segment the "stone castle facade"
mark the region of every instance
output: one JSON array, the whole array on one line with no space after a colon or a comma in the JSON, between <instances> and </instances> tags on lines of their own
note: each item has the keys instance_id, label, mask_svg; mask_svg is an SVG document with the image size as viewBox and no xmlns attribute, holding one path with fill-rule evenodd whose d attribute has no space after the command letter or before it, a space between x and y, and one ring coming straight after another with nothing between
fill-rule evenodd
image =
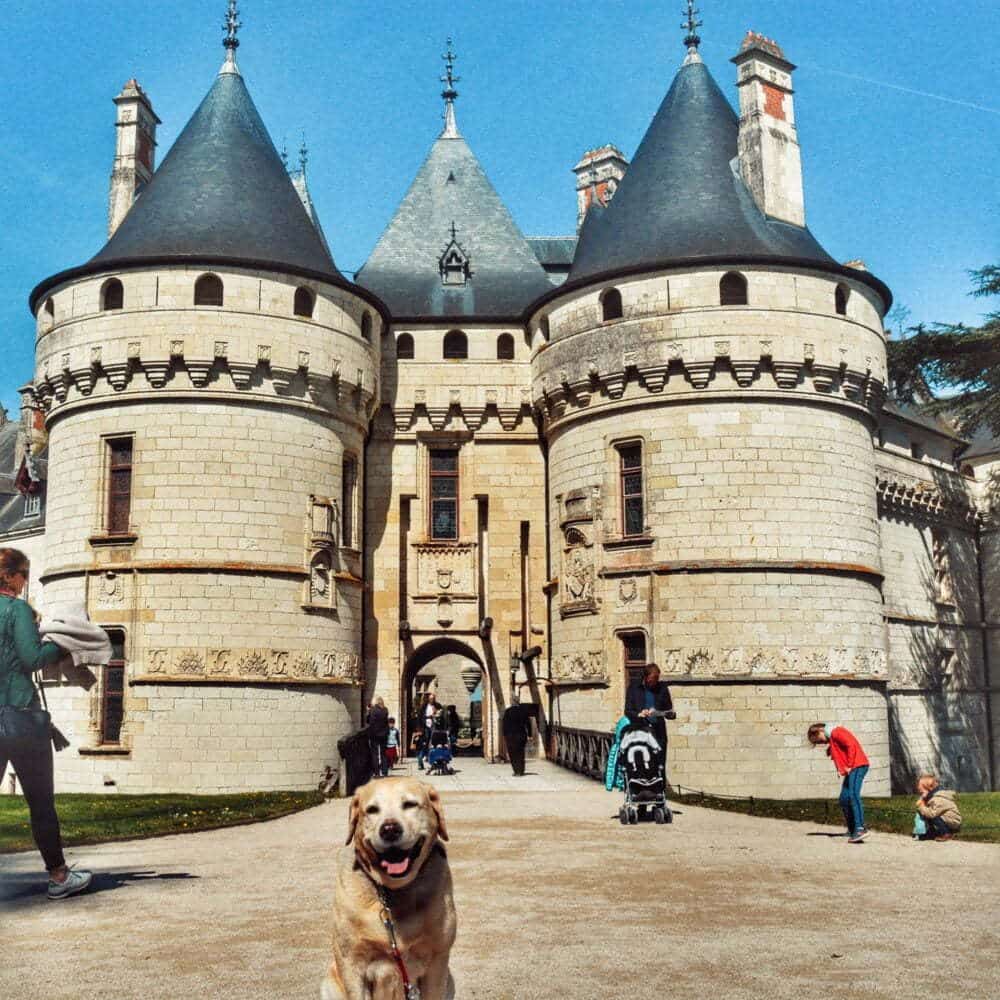
<instances>
[{"instance_id":1,"label":"stone castle facade","mask_svg":"<svg viewBox=\"0 0 1000 1000\"><path fill-rule=\"evenodd\" d=\"M1000 443L960 441L947 427L887 404L884 318L891 293L861 265L834 262L807 230L790 64L773 41L749 33L737 55L738 116L688 38L688 55L631 163L612 145L589 151L575 167L581 228L577 237L524 238L458 128L451 54L445 83L445 127L364 268L350 282L335 268L301 171L291 179L260 120L236 63L235 29L219 78L158 169L152 101L133 80L119 94L108 244L90 262L42 281L30 298L38 326L36 377L22 393L34 454L47 460L43 519L26 526L18 492L0 493L0 539L33 539L32 597L48 607L82 602L117 644L114 664L90 677L48 677L49 699L75 746L56 760L61 789L216 790L313 787L373 695L407 721L415 676L439 657L460 657L482 670L484 753L500 756L499 714L514 700L538 702L541 725L607 732L620 715L629 672L655 660L672 686L679 713L671 732L671 777L685 786L783 797L826 793L830 764L803 746L809 722L834 719L859 733L872 757L871 792L886 792L928 766L960 789L997 788L1000 639Z\"/></svg>"}]
</instances>

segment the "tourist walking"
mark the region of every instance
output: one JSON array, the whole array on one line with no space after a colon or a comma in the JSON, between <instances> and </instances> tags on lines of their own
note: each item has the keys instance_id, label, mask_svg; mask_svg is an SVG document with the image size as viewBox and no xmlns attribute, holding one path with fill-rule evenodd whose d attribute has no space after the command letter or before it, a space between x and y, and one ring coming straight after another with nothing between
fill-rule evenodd
<instances>
[{"instance_id":1,"label":"tourist walking","mask_svg":"<svg viewBox=\"0 0 1000 1000\"><path fill-rule=\"evenodd\" d=\"M33 680L33 673L58 661L64 653L55 643L41 641L32 608L20 596L26 583L29 565L27 557L17 549L0 548L0 781L9 763L13 765L29 808L32 834L49 874L48 899L64 899L89 887L92 873L68 869L63 854L60 827L54 800L54 772L51 722L47 711L42 710L39 691Z\"/></svg>"},{"instance_id":2,"label":"tourist walking","mask_svg":"<svg viewBox=\"0 0 1000 1000\"><path fill-rule=\"evenodd\" d=\"M668 685L660 679L660 670L657 664L651 663L643 667L642 675L631 684L626 693L625 714L632 723L642 719L649 719L651 728L666 752L667 743L666 720L666 713L673 713L673 704ZM665 713L661 715L652 713Z\"/></svg>"},{"instance_id":3,"label":"tourist walking","mask_svg":"<svg viewBox=\"0 0 1000 1000\"><path fill-rule=\"evenodd\" d=\"M388 713L382 698L377 698L368 715L368 727L374 774L378 776L386 776L388 772L388 764L386 754L386 747L389 725Z\"/></svg>"},{"instance_id":4,"label":"tourist walking","mask_svg":"<svg viewBox=\"0 0 1000 1000\"><path fill-rule=\"evenodd\" d=\"M850 844L862 843L868 832L864 824L864 813L861 795L862 784L869 770L870 762L856 736L848 728L818 721L809 727L806 737L813 746L825 745L838 773L843 779L839 801L846 822Z\"/></svg>"},{"instance_id":5,"label":"tourist walking","mask_svg":"<svg viewBox=\"0 0 1000 1000\"><path fill-rule=\"evenodd\" d=\"M401 743L399 730L396 726L396 720L390 717L388 720L388 726L386 740L386 749L387 773L393 768L399 759Z\"/></svg>"},{"instance_id":6,"label":"tourist walking","mask_svg":"<svg viewBox=\"0 0 1000 1000\"><path fill-rule=\"evenodd\" d=\"M531 735L531 718L535 710L534 706L522 704L509 706L504 713L502 721L502 729L508 757L514 776L524 776L526 764L525 752L527 742Z\"/></svg>"}]
</instances>

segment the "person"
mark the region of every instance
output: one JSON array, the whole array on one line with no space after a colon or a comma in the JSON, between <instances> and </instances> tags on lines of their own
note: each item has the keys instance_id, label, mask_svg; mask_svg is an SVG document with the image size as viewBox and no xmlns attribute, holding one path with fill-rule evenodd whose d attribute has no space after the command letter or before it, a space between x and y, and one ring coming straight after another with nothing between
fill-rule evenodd
<instances>
[{"instance_id":1,"label":"person","mask_svg":"<svg viewBox=\"0 0 1000 1000\"><path fill-rule=\"evenodd\" d=\"M817 722L810 726L806 736L813 746L824 745L843 781L839 800L848 830L848 842L854 844L862 843L868 832L864 824L864 814L861 796L862 783L869 770L870 762L856 736L849 729L829 723Z\"/></svg>"},{"instance_id":2,"label":"person","mask_svg":"<svg viewBox=\"0 0 1000 1000\"><path fill-rule=\"evenodd\" d=\"M369 714L368 726L374 773L377 776L386 776L388 772L386 753L386 743L389 725L388 720L388 713L382 698L378 698L373 705Z\"/></svg>"},{"instance_id":3,"label":"person","mask_svg":"<svg viewBox=\"0 0 1000 1000\"><path fill-rule=\"evenodd\" d=\"M534 710L533 706L522 704L516 704L507 708L502 719L502 730L509 760L513 771L514 776L524 776L526 763L525 758L526 745L531 736L531 720Z\"/></svg>"},{"instance_id":4,"label":"person","mask_svg":"<svg viewBox=\"0 0 1000 1000\"><path fill-rule=\"evenodd\" d=\"M396 726L394 718L390 717L388 720L388 728L386 738L386 748L385 752L386 762L386 773L392 769L399 759L400 743L400 735L399 730Z\"/></svg>"},{"instance_id":5,"label":"person","mask_svg":"<svg viewBox=\"0 0 1000 1000\"><path fill-rule=\"evenodd\" d=\"M91 884L92 872L68 869L63 853L60 826L55 806L53 748L48 726L32 726L33 719L28 713L41 709L39 694L31 676L34 672L58 661L63 655L56 643L41 642L32 607L19 597L26 583L29 566L27 557L17 549L0 548L0 782L9 763L13 765L29 808L33 838L41 854L49 875L47 896L54 900L64 899L83 891Z\"/></svg>"},{"instance_id":6,"label":"person","mask_svg":"<svg viewBox=\"0 0 1000 1000\"><path fill-rule=\"evenodd\" d=\"M959 830L962 824L962 818L957 804L955 792L942 789L936 776L930 773L920 774L916 785L919 797L916 802L916 813L914 827L914 839L943 841L951 839Z\"/></svg>"},{"instance_id":7,"label":"person","mask_svg":"<svg viewBox=\"0 0 1000 1000\"><path fill-rule=\"evenodd\" d=\"M653 712L674 713L673 704L668 685L660 679L660 669L656 663L649 663L643 668L641 677L637 678L629 687L626 694L625 714L632 724L643 718L648 718ZM666 720L663 716L651 719L652 730L666 750L667 743Z\"/></svg>"},{"instance_id":8,"label":"person","mask_svg":"<svg viewBox=\"0 0 1000 1000\"><path fill-rule=\"evenodd\" d=\"M456 705L449 705L447 709L449 741L451 752L454 756L457 752L457 742L461 726L461 722Z\"/></svg>"}]
</instances>

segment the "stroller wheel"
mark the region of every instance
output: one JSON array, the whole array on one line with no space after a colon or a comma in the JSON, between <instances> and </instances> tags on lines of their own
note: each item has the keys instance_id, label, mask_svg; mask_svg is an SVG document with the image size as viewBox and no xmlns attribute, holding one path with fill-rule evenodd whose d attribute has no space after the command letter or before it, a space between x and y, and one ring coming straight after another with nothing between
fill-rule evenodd
<instances>
[{"instance_id":1,"label":"stroller wheel","mask_svg":"<svg viewBox=\"0 0 1000 1000\"><path fill-rule=\"evenodd\" d=\"M658 806L653 809L653 819L656 824L664 824L666 821L664 811L661 807Z\"/></svg>"},{"instance_id":2,"label":"stroller wheel","mask_svg":"<svg viewBox=\"0 0 1000 1000\"><path fill-rule=\"evenodd\" d=\"M629 807L628 814L628 820L629 824L637 824L639 818L637 809L634 807Z\"/></svg>"},{"instance_id":3,"label":"stroller wheel","mask_svg":"<svg viewBox=\"0 0 1000 1000\"><path fill-rule=\"evenodd\" d=\"M619 811L619 820L622 825L628 825L628 813L626 807L622 806Z\"/></svg>"},{"instance_id":4,"label":"stroller wheel","mask_svg":"<svg viewBox=\"0 0 1000 1000\"><path fill-rule=\"evenodd\" d=\"M663 810L664 814L664 822L668 824L672 823L673 819L673 814L671 810L668 806L664 806Z\"/></svg>"}]
</instances>

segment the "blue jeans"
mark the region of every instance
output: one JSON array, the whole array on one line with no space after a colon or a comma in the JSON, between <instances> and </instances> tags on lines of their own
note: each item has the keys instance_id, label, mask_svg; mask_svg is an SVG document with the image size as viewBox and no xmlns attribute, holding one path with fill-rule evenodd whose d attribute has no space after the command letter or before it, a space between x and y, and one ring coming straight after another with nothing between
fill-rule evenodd
<instances>
[{"instance_id":1,"label":"blue jeans","mask_svg":"<svg viewBox=\"0 0 1000 1000\"><path fill-rule=\"evenodd\" d=\"M853 769L844 777L839 800L849 833L852 837L860 830L864 828L864 814L861 796L861 787L870 767L865 765Z\"/></svg>"}]
</instances>

